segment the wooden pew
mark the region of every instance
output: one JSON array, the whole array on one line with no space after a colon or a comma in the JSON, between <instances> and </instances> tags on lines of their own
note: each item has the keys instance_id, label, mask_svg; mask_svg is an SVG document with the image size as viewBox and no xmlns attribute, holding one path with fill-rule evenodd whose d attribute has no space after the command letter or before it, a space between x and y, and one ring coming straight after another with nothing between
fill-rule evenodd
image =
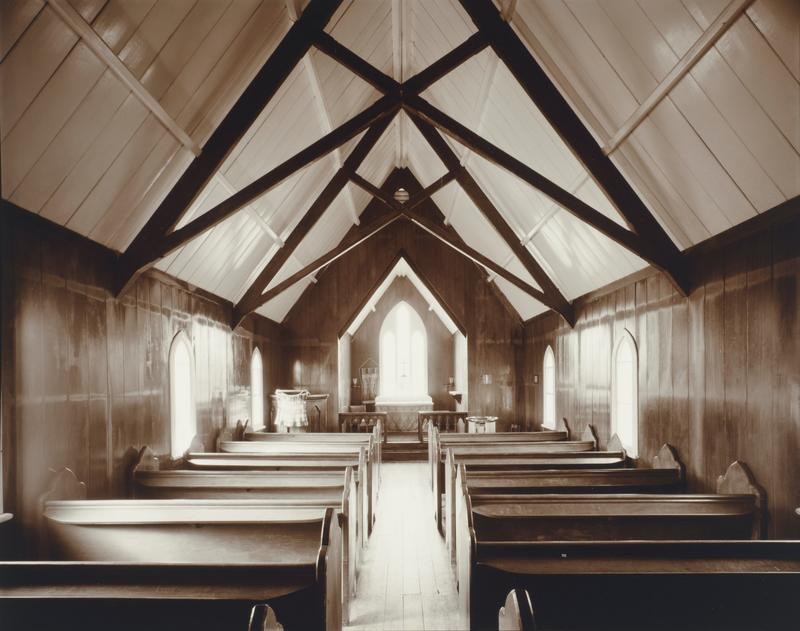
<instances>
[{"instance_id":1,"label":"wooden pew","mask_svg":"<svg viewBox=\"0 0 800 631\"><path fill-rule=\"evenodd\" d=\"M247 631L284 631L284 627L277 622L277 618L273 609L266 604L259 604L252 608Z\"/></svg>"},{"instance_id":2,"label":"wooden pew","mask_svg":"<svg viewBox=\"0 0 800 631\"><path fill-rule=\"evenodd\" d=\"M596 441L587 437L579 441L561 441L545 442L537 441L527 442L476 444L453 446L447 446L437 459L433 486L434 512L438 529L444 534L442 515L442 500L445 499L445 506L449 505L448 499L453 497L457 462L477 463L492 462L502 463L521 462L535 462L537 458L542 463L552 463L548 466L540 466L536 468L585 468L590 466L587 461L594 462L596 467L613 466L624 466L626 459L618 439L609 443L613 451L605 452L592 451L596 448Z\"/></svg>"},{"instance_id":3,"label":"wooden pew","mask_svg":"<svg viewBox=\"0 0 800 631\"><path fill-rule=\"evenodd\" d=\"M618 493L677 493L684 487L684 468L672 447L665 443L654 460L654 468L590 469L577 469L526 471L473 471L467 475L465 464L457 464L453 493L447 492L446 502L449 527L447 540L452 560L456 559L457 537L464 532L457 532L460 521L459 507L465 506L465 496L470 496L473 505L479 504L484 497L502 497L504 501L515 495L567 494Z\"/></svg>"},{"instance_id":4,"label":"wooden pew","mask_svg":"<svg viewBox=\"0 0 800 631\"><path fill-rule=\"evenodd\" d=\"M558 430L548 430L529 432L503 432L491 434L453 434L443 433L433 424L429 424L427 435L428 458L431 474L431 488L433 488L434 482L436 463L443 458L444 449L450 446L477 444L479 445L533 442L549 442L569 440L569 430L564 419L558 423ZM581 438L597 441L590 427Z\"/></svg>"},{"instance_id":5,"label":"wooden pew","mask_svg":"<svg viewBox=\"0 0 800 631\"><path fill-rule=\"evenodd\" d=\"M288 501L316 501L342 512L342 573L343 619L349 622L349 603L354 598L362 543L359 534L364 525L359 526L359 520L363 520L362 505L359 501L355 475L351 467L346 467L344 473L337 471L209 471L160 469L160 462L149 447L143 447L132 473L133 496L138 499L184 499L189 500L204 499Z\"/></svg>"},{"instance_id":6,"label":"wooden pew","mask_svg":"<svg viewBox=\"0 0 800 631\"><path fill-rule=\"evenodd\" d=\"M364 433L338 433L334 432L316 433L286 434L262 431L243 431L239 437L224 434L220 435L220 442L241 440L273 443L302 444L364 444L369 448L368 457L375 460L379 468L382 461L382 446L386 439L383 430L383 424L379 419L371 431ZM378 469L376 480L379 486L380 478Z\"/></svg>"},{"instance_id":7,"label":"wooden pew","mask_svg":"<svg viewBox=\"0 0 800 631\"><path fill-rule=\"evenodd\" d=\"M498 629L498 611L511 588L527 590L531 594L538 629L613 629L632 630L647 629L672 630L793 629L800 614L800 542L754 541L556 542L485 542L473 536L468 571L459 583L459 605L462 628L486 630Z\"/></svg>"},{"instance_id":8,"label":"wooden pew","mask_svg":"<svg viewBox=\"0 0 800 631\"><path fill-rule=\"evenodd\" d=\"M471 498L462 484L455 520L456 576L462 581L464 564L468 562L470 540L491 541L666 540L714 540L757 539L763 538L764 492L755 482L746 466L738 461L731 464L725 474L718 479L716 495L629 494L588 494L478 495Z\"/></svg>"},{"instance_id":9,"label":"wooden pew","mask_svg":"<svg viewBox=\"0 0 800 631\"><path fill-rule=\"evenodd\" d=\"M366 448L366 463L370 470L371 489L373 494L371 499L373 508L376 504L380 477L381 451L379 433L362 436L354 435L349 440L345 434L329 434L337 439L322 438L323 434L312 435L321 438L307 439L301 434L260 434L259 438L251 440L235 441L218 440L217 451L227 453L256 454L315 454L357 453L362 447ZM249 433L248 437L256 437L259 433ZM298 437L287 440L284 436Z\"/></svg>"},{"instance_id":10,"label":"wooden pew","mask_svg":"<svg viewBox=\"0 0 800 631\"><path fill-rule=\"evenodd\" d=\"M372 483L371 469L367 464L366 449L362 447L358 453L330 453L320 454L300 452L288 452L277 454L269 454L205 452L187 452L180 462L179 467L197 470L238 471L256 470L261 471L339 471L344 472L344 467L352 466L356 474L358 493L363 506L364 519L361 523L366 524L362 530L365 538L371 532L370 524L374 522L374 513L373 509L375 494Z\"/></svg>"},{"instance_id":11,"label":"wooden pew","mask_svg":"<svg viewBox=\"0 0 800 631\"><path fill-rule=\"evenodd\" d=\"M512 589L506 597L504 604L500 609L498 613L498 627L499 631L535 631L536 628L531 600L527 590L521 589Z\"/></svg>"},{"instance_id":12,"label":"wooden pew","mask_svg":"<svg viewBox=\"0 0 800 631\"><path fill-rule=\"evenodd\" d=\"M43 497L43 548L45 561L0 563L0 601L4 620L30 628L138 628L175 628L205 629L228 628L227 620L243 629L252 605L266 602L275 610L279 622L289 629L340 629L342 624L341 560L342 534L336 509L311 499L297 502L253 500L85 500L86 489L68 469L57 474L52 490Z\"/></svg>"},{"instance_id":13,"label":"wooden pew","mask_svg":"<svg viewBox=\"0 0 800 631\"><path fill-rule=\"evenodd\" d=\"M465 478L469 495L494 494L579 493L674 493L682 491L685 485L684 467L671 446L665 443L654 460L652 468L592 469L521 471L473 471ZM465 473L458 471L457 478L463 479ZM456 480L456 492L460 487L460 482Z\"/></svg>"}]
</instances>

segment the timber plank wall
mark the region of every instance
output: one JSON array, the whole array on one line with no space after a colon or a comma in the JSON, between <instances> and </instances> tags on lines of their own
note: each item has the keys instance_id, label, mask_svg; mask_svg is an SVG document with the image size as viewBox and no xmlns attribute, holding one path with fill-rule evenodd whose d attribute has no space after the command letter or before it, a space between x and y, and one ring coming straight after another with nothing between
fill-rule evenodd
<instances>
[{"instance_id":1,"label":"timber plank wall","mask_svg":"<svg viewBox=\"0 0 800 631\"><path fill-rule=\"evenodd\" d=\"M177 331L185 330L193 344L195 359L196 428L206 436L209 448L215 431L224 424L250 417L250 357L255 344L261 349L264 366L264 392L279 387L278 376L283 370L279 344L281 326L259 316L251 317L234 332L230 331L231 304L153 271L143 275L132 289L116 300L111 292L112 251L29 214L4 208L3 272L3 406L5 510L19 514L24 528L34 522L37 498L49 480L48 468L71 467L87 485L90 498L125 497L128 468L137 448L148 444L160 455L170 451L168 350Z\"/></svg>"},{"instance_id":2,"label":"timber plank wall","mask_svg":"<svg viewBox=\"0 0 800 631\"><path fill-rule=\"evenodd\" d=\"M524 382L526 418L536 427L542 425L542 363L546 347L551 344L556 356L557 416L567 418L578 433L589 423L596 427L603 447L610 435L612 353L625 328L635 337L639 359L639 453L645 465L649 465L662 442L674 444L686 466L691 491L709 492L714 490L716 479L735 458L747 463L768 494L771 538L800 538L800 521L793 509L800 505L800 315L800 217L797 212L762 229L722 243L712 240L689 252L696 275L695 288L687 299L678 294L663 275L651 269L629 280L574 301L577 320L574 331L552 311L526 322Z\"/></svg>"}]
</instances>

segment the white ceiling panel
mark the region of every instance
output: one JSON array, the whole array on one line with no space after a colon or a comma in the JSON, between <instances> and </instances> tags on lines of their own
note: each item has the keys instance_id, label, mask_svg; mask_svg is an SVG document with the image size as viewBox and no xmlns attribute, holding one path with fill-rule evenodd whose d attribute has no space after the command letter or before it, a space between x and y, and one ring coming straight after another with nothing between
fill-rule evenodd
<instances>
[{"instance_id":1,"label":"white ceiling panel","mask_svg":"<svg viewBox=\"0 0 800 631\"><path fill-rule=\"evenodd\" d=\"M19 0L1 5L0 46L2 189L5 199L120 252L130 244L295 21L306 3L256 0ZM800 194L800 4L791 0L562 0L496 1L526 46L677 246L683 250ZM376 102L381 93L328 56L312 48L226 158L179 225L203 213ZM423 93L432 104L623 226L621 215L492 50L486 48ZM240 211L158 262L159 269L233 301L240 299L356 145L361 135L285 180ZM519 179L447 137L460 161L568 300L641 269L646 263L565 211ZM325 29L333 38L385 73L401 81L426 68L476 31L457 0L346 0ZM424 187L445 174L445 167L404 112L394 119L357 171L378 187L396 167L409 167ZM535 286L526 269L455 182L432 197L463 241ZM341 192L271 283L276 284L339 243L372 198L352 182ZM546 308L503 279L493 280L524 319ZM260 313L281 321L309 282L307 278L259 309Z\"/></svg>"}]
</instances>

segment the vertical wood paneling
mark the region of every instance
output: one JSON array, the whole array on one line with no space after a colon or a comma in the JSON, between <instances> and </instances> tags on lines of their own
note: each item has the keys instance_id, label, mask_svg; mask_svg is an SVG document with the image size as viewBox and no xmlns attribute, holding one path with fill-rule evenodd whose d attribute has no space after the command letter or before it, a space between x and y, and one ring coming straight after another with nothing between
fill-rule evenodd
<instances>
[{"instance_id":1,"label":"vertical wood paneling","mask_svg":"<svg viewBox=\"0 0 800 631\"><path fill-rule=\"evenodd\" d=\"M9 450L13 450L15 464L9 475L15 491L5 498L3 509L18 513L29 544L34 544L37 499L48 483L50 468L70 467L87 483L90 497L126 497L130 465L138 449L147 444L162 455L170 452L168 352L174 333L183 328L194 342L195 357L204 364L197 369L198 431L206 436L209 447L213 433L228 421L250 417L250 348L255 340L262 349L266 384L280 384L283 365L281 326L253 316L234 333L229 326L231 304L186 289L168 277L154 273L143 275L125 296L116 301L111 294L113 262L112 252L24 213L3 206L10 247L3 249L3 301L4 327L10 326L12 360L3 364L3 385L13 387L2 399L14 402L7 420L13 428Z\"/></svg>"},{"instance_id":2,"label":"vertical wood paneling","mask_svg":"<svg viewBox=\"0 0 800 631\"><path fill-rule=\"evenodd\" d=\"M309 387L313 391L328 393L328 420L334 424L338 408L337 343L339 329L361 305L361 301L379 279L401 250L442 297L467 330L469 399L469 412L498 415L503 427L522 417L522 411L516 408L517 375L514 370L515 330L520 325L503 305L491 285L475 264L464 259L433 237L406 222L397 222L391 229L378 233L363 245L348 252L318 275L318 282L309 286L284 320L287 331L286 361L289 368L289 385ZM377 208L368 208L361 216L362 223L367 223ZM492 374L492 384L486 386L480 381L483 374ZM425 212L433 212L432 206L426 204ZM517 335L516 344L522 343Z\"/></svg>"},{"instance_id":3,"label":"vertical wood paneling","mask_svg":"<svg viewBox=\"0 0 800 631\"><path fill-rule=\"evenodd\" d=\"M800 464L796 454L800 439L800 330L798 282L800 278L800 219L786 215L785 219L723 245L710 244L689 254L697 275L696 289L687 297L679 296L659 273L647 272L617 289L602 290L575 301L577 324L573 331L548 313L525 323L525 385L541 372L542 353L549 343L554 349L573 348L569 353L558 352L558 411L579 431L587 421L595 425L602 446L611 428L610 394L611 388L610 360L617 341L626 327L635 337L639 355L639 445L641 465L648 466L663 441L674 445L686 467L690 491L714 491L716 478L737 458L750 466L760 484L767 490L771 537L800 538L800 523L793 511L800 503ZM525 401L528 424L538 427L541 423L541 385L529 387Z\"/></svg>"}]
</instances>

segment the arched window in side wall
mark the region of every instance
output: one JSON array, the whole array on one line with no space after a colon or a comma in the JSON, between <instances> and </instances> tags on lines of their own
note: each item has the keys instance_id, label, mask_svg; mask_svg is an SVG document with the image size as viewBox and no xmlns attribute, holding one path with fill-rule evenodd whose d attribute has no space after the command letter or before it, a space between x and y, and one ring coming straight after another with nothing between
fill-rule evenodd
<instances>
[{"instance_id":1,"label":"arched window in side wall","mask_svg":"<svg viewBox=\"0 0 800 631\"><path fill-rule=\"evenodd\" d=\"M618 435L627 453L633 457L638 456L638 355L635 340L626 329L617 344L613 359L612 406L611 431Z\"/></svg>"},{"instance_id":2,"label":"arched window in side wall","mask_svg":"<svg viewBox=\"0 0 800 631\"><path fill-rule=\"evenodd\" d=\"M255 429L260 429L264 427L264 409L263 366L262 357L259 349L255 346L251 358L251 427Z\"/></svg>"},{"instance_id":3,"label":"arched window in side wall","mask_svg":"<svg viewBox=\"0 0 800 631\"><path fill-rule=\"evenodd\" d=\"M545 351L543 363L543 426L554 430L556 426L556 390L555 381L556 375L554 354L552 348L548 345Z\"/></svg>"},{"instance_id":4,"label":"arched window in side wall","mask_svg":"<svg viewBox=\"0 0 800 631\"><path fill-rule=\"evenodd\" d=\"M189 447L196 432L195 401L194 394L194 357L191 343L185 332L181 331L174 337L171 345L169 357L171 439L171 456L180 457Z\"/></svg>"}]
</instances>

